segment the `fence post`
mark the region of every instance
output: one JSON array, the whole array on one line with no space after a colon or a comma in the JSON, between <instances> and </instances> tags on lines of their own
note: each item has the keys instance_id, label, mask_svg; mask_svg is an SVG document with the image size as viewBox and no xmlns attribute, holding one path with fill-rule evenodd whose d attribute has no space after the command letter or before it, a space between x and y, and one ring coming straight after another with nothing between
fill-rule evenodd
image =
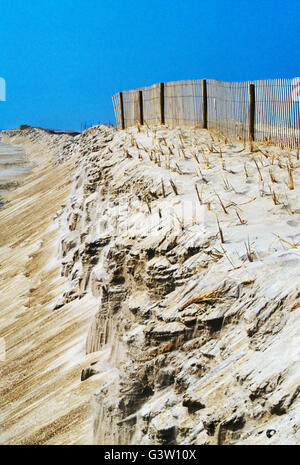
<instances>
[{"instance_id":1,"label":"fence post","mask_svg":"<svg viewBox=\"0 0 300 465\"><path fill-rule=\"evenodd\" d=\"M139 121L140 125L143 125L144 123L143 106L143 93L142 91L138 91L138 99L139 117Z\"/></svg>"},{"instance_id":2,"label":"fence post","mask_svg":"<svg viewBox=\"0 0 300 465\"><path fill-rule=\"evenodd\" d=\"M164 94L164 83L160 83L160 121L162 125L165 124L165 104L164 99L165 101Z\"/></svg>"},{"instance_id":3,"label":"fence post","mask_svg":"<svg viewBox=\"0 0 300 465\"><path fill-rule=\"evenodd\" d=\"M202 125L204 129L207 129L207 84L206 79L203 79L202 82L202 121L203 125Z\"/></svg>"},{"instance_id":4,"label":"fence post","mask_svg":"<svg viewBox=\"0 0 300 465\"><path fill-rule=\"evenodd\" d=\"M249 139L250 141L254 141L255 135L255 85L253 84L249 84Z\"/></svg>"},{"instance_id":5,"label":"fence post","mask_svg":"<svg viewBox=\"0 0 300 465\"><path fill-rule=\"evenodd\" d=\"M124 114L123 97L123 93L121 92L119 92L120 109L120 115L121 129L125 129L125 123Z\"/></svg>"}]
</instances>

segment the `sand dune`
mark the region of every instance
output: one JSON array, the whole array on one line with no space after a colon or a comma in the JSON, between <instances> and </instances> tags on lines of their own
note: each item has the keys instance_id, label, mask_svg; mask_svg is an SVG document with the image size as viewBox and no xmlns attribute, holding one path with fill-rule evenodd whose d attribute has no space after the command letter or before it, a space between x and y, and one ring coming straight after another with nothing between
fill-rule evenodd
<instances>
[{"instance_id":1,"label":"sand dune","mask_svg":"<svg viewBox=\"0 0 300 465\"><path fill-rule=\"evenodd\" d=\"M300 444L300 375L299 328L300 162L297 154L266 145L255 146L251 154L247 146L197 128L136 127L121 131L99 125L78 136L49 134L37 128L4 132L5 140L22 145L34 167L21 186L7 196L8 203L0 212L0 335L6 343L6 359L1 361L0 412L0 443L6 444Z\"/></svg>"}]
</instances>

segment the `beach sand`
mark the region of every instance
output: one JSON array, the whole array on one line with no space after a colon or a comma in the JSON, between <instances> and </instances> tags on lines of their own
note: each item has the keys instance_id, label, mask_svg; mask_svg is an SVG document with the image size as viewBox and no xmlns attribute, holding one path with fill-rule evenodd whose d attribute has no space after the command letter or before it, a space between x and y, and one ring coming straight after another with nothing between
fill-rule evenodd
<instances>
[{"instance_id":1,"label":"beach sand","mask_svg":"<svg viewBox=\"0 0 300 465\"><path fill-rule=\"evenodd\" d=\"M31 146L30 143L24 146L32 171L24 177L20 186L4 196L4 200L9 202L0 210L0 336L5 342L5 359L0 362L0 444L49 444L54 434L56 444L88 444L91 440L91 430L85 425L88 409L87 399L91 396L89 390L82 392L80 381L81 366L77 363L78 357L74 357L74 366L72 362L71 352L85 355L84 346L91 309L90 302L85 307L81 302L68 305L60 311L53 311L57 298L63 291L66 279L60 277L60 264L58 260L59 234L53 223L54 216L68 196L70 179L70 165L67 163L53 167L54 158L47 146ZM9 160L23 160L23 152L5 147L4 151Z\"/></svg>"},{"instance_id":2,"label":"beach sand","mask_svg":"<svg viewBox=\"0 0 300 465\"><path fill-rule=\"evenodd\" d=\"M0 444L167 444L176 435L177 444L300 444L299 310L300 227L300 163L298 153L260 144L251 151L239 141L230 141L204 130L161 127L130 128L124 132L100 126L87 130L72 141L65 136L50 136L35 128L10 133L12 144L21 144L34 167L18 188L7 195L8 204L0 210L0 335L6 343L6 359L0 362ZM275 430L276 434L269 438L265 432Z\"/></svg>"},{"instance_id":3,"label":"beach sand","mask_svg":"<svg viewBox=\"0 0 300 465\"><path fill-rule=\"evenodd\" d=\"M1 196L5 195L5 193L14 188L18 186L19 182L22 182L27 173L32 169L32 165L27 158L24 152L20 147L4 144L0 142L0 202L1 200Z\"/></svg>"}]
</instances>

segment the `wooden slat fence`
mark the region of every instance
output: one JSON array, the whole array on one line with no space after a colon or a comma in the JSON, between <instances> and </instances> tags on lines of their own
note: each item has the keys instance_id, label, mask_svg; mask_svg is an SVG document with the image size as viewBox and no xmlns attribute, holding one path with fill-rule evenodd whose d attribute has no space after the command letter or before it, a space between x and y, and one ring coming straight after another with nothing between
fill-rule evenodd
<instances>
[{"instance_id":1,"label":"wooden slat fence","mask_svg":"<svg viewBox=\"0 0 300 465\"><path fill-rule=\"evenodd\" d=\"M166 124L170 126L181 126L204 127L208 129L216 130L227 136L245 140L252 136L258 141L269 141L282 147L299 148L300 144L300 78L292 79L274 79L239 82L225 82L211 79L205 80L190 80L161 83L155 85L117 93L113 97L113 101L117 126L123 129L140 123L155 124ZM252 101L250 106L250 93ZM251 120L251 107L253 111Z\"/></svg>"}]
</instances>

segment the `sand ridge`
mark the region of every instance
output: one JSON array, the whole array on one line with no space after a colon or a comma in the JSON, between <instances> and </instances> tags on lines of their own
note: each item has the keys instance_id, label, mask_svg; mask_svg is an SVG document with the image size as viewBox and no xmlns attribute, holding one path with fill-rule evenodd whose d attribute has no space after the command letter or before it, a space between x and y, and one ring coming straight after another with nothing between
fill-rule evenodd
<instances>
[{"instance_id":1,"label":"sand ridge","mask_svg":"<svg viewBox=\"0 0 300 465\"><path fill-rule=\"evenodd\" d=\"M44 444L168 444L172 442L183 444L299 444L299 283L296 279L300 265L299 244L299 153L287 152L267 144L254 147L196 128L149 127L145 126L119 131L103 126L91 128L72 140L65 136L44 136L40 129L10 132L10 140L23 144L38 165L2 212L3 226L1 255L3 267L0 285L3 293L1 330L8 342L8 360L1 366L3 374L0 439L3 443ZM277 433L270 438L265 434L270 427Z\"/></svg>"}]
</instances>

